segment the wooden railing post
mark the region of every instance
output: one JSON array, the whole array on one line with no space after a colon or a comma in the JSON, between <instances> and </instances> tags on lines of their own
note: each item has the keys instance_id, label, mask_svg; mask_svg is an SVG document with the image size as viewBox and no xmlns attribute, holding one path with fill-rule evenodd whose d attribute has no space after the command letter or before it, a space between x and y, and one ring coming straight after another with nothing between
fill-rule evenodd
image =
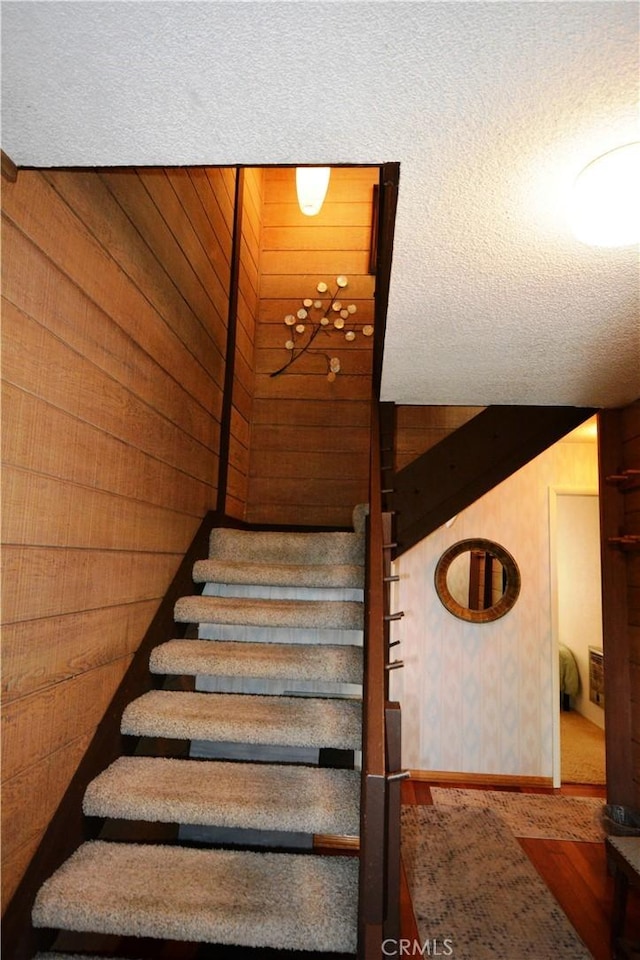
<instances>
[{"instance_id":1,"label":"wooden railing post","mask_svg":"<svg viewBox=\"0 0 640 960\"><path fill-rule=\"evenodd\" d=\"M359 936L358 953L360 960L379 960L383 955L383 941L389 941L384 954L399 937L400 823L400 786L397 779L400 772L400 705L387 703L389 655L389 624L391 616L388 611L388 572L390 568L390 516L382 514L378 404L374 401L372 406L369 516L367 520L363 708L363 748L360 835Z\"/></svg>"}]
</instances>

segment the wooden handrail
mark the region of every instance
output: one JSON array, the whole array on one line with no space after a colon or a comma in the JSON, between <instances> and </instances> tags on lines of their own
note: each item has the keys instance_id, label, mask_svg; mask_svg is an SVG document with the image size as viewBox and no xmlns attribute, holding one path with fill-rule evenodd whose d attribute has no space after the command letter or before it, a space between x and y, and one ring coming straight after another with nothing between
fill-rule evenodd
<instances>
[{"instance_id":1,"label":"wooden handrail","mask_svg":"<svg viewBox=\"0 0 640 960\"><path fill-rule=\"evenodd\" d=\"M360 840L359 929L359 960L380 960L383 939L386 934L388 913L396 914L395 891L389 887L389 877L395 877L396 870L389 871L387 840L390 836L397 843L398 830L389 829L389 787L386 775L390 772L385 729L388 649L388 629L385 620L386 609L385 562L385 524L382 512L380 457L380 430L378 402L372 401L371 421L369 513L367 521L363 705L363 735Z\"/></svg>"}]
</instances>

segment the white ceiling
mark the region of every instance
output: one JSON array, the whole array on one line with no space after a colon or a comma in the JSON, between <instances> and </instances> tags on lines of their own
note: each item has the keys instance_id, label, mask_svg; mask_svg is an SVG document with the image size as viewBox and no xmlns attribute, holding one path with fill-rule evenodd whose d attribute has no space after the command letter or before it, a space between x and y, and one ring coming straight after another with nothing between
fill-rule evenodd
<instances>
[{"instance_id":1,"label":"white ceiling","mask_svg":"<svg viewBox=\"0 0 640 960\"><path fill-rule=\"evenodd\" d=\"M618 406L640 397L639 248L615 250L586 247L570 236L564 210L573 177L594 157L620 144L640 139L638 107L639 32L637 2L502 2L416 2L348 0L329 2L153 2L69 2L6 0L2 4L2 148L19 166L321 163L400 163L400 190L382 386L383 399L406 403L485 405L495 403Z\"/></svg>"}]
</instances>

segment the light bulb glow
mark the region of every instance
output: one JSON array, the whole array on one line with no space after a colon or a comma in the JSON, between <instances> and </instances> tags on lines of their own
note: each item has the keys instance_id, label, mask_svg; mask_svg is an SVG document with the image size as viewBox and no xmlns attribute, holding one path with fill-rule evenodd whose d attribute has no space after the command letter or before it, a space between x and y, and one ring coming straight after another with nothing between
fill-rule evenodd
<instances>
[{"instance_id":1,"label":"light bulb glow","mask_svg":"<svg viewBox=\"0 0 640 960\"><path fill-rule=\"evenodd\" d=\"M330 176L330 167L298 167L296 171L296 187L298 202L302 213L308 216L314 216L318 214L324 202L328 188Z\"/></svg>"},{"instance_id":2,"label":"light bulb glow","mask_svg":"<svg viewBox=\"0 0 640 960\"><path fill-rule=\"evenodd\" d=\"M580 173L575 182L570 211L571 226L576 237L583 243L594 246L610 247L627 246L640 242L640 142L634 142L612 150L593 161Z\"/></svg>"}]
</instances>

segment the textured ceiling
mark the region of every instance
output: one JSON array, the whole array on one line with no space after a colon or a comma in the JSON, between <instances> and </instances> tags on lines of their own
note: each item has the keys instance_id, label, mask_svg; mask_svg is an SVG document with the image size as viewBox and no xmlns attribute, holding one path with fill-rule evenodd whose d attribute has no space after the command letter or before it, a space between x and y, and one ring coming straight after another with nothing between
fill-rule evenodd
<instances>
[{"instance_id":1,"label":"textured ceiling","mask_svg":"<svg viewBox=\"0 0 640 960\"><path fill-rule=\"evenodd\" d=\"M400 163L400 190L382 386L383 399L407 403L486 405L494 403L617 406L640 397L639 248L612 250L584 247L567 231L565 208L571 181L591 159L620 144L638 139L639 32L637 2L365 2L87 2L2 2L2 148L20 166L149 164Z\"/></svg>"}]
</instances>

